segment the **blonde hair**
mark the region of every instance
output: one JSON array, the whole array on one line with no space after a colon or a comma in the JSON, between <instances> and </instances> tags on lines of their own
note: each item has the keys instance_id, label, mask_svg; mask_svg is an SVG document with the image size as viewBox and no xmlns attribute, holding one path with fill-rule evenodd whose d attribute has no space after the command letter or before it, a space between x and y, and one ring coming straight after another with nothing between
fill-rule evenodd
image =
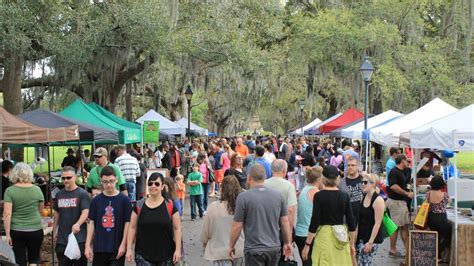
<instances>
[{"instance_id":1,"label":"blonde hair","mask_svg":"<svg viewBox=\"0 0 474 266\"><path fill-rule=\"evenodd\" d=\"M30 166L25 163L17 163L12 170L11 174L10 175L10 181L14 184L19 183L17 182L32 183L34 182L33 176L33 173Z\"/></svg>"},{"instance_id":2,"label":"blonde hair","mask_svg":"<svg viewBox=\"0 0 474 266\"><path fill-rule=\"evenodd\" d=\"M180 174L178 175L177 175L175 179L176 179L177 182L178 178L182 181L184 180L184 176Z\"/></svg>"},{"instance_id":3,"label":"blonde hair","mask_svg":"<svg viewBox=\"0 0 474 266\"><path fill-rule=\"evenodd\" d=\"M361 175L369 181L369 183L376 185L379 180L379 177L375 174L370 174L365 172L364 171Z\"/></svg>"}]
</instances>

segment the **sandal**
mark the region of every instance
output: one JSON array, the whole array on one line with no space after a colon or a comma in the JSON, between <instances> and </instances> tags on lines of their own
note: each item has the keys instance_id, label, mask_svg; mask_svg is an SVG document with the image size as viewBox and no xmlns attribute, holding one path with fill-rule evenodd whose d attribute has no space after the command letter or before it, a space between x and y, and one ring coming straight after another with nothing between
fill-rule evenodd
<instances>
[{"instance_id":1,"label":"sandal","mask_svg":"<svg viewBox=\"0 0 474 266\"><path fill-rule=\"evenodd\" d=\"M390 257L399 258L405 258L405 255L401 254L398 250L396 253L393 253L389 251L389 255Z\"/></svg>"}]
</instances>

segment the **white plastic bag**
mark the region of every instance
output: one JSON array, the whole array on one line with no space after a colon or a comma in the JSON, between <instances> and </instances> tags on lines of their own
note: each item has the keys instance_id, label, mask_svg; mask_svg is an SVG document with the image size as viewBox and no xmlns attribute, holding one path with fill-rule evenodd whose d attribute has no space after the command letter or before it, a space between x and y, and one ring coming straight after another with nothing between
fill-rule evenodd
<instances>
[{"instance_id":1,"label":"white plastic bag","mask_svg":"<svg viewBox=\"0 0 474 266\"><path fill-rule=\"evenodd\" d=\"M77 260L81 258L81 252L78 243L74 234L72 232L68 237L68 241L64 254L67 257L72 260Z\"/></svg>"}]
</instances>

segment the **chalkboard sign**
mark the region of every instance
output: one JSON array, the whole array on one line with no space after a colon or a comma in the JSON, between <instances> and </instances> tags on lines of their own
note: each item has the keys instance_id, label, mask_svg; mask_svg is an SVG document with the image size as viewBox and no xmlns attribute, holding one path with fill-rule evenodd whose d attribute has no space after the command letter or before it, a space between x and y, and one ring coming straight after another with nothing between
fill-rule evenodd
<instances>
[{"instance_id":1,"label":"chalkboard sign","mask_svg":"<svg viewBox=\"0 0 474 266\"><path fill-rule=\"evenodd\" d=\"M409 230L408 265L411 266L422 266L427 265L428 266L438 265L438 233L435 231L431 231Z\"/></svg>"}]
</instances>

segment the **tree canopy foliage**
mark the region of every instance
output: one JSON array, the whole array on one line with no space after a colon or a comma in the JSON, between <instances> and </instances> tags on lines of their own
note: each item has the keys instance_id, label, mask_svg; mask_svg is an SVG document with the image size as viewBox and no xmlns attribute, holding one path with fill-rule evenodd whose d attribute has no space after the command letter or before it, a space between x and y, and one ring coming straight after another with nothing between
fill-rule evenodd
<instances>
[{"instance_id":1,"label":"tree canopy foliage","mask_svg":"<svg viewBox=\"0 0 474 266\"><path fill-rule=\"evenodd\" d=\"M59 111L77 96L92 100L130 119L135 119L148 109L153 108L175 120L187 115L187 102L183 92L189 83L195 92L192 103L193 121L221 134L232 134L246 129L249 120L257 115L265 129L280 133L299 124L298 99L305 98L304 120L323 118L350 107L362 109L364 96L363 84L358 70L364 56L368 55L376 70L370 85L370 111L377 114L387 109L409 112L438 96L458 107L474 102L472 62L472 0L362 0L291 0L286 2L277 0L200 1L180 0L154 1L26 1L0 0L0 86L6 108L13 113L42 106Z\"/></svg>"}]
</instances>

